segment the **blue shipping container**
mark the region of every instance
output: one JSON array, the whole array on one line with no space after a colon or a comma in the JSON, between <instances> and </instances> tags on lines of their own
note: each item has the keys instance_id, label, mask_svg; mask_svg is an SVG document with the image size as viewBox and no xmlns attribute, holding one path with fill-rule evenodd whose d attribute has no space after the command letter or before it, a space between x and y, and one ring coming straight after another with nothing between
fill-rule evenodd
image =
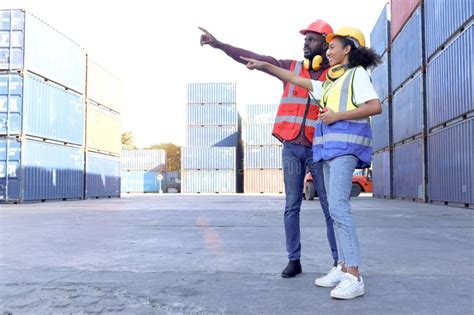
<instances>
[{"instance_id":1,"label":"blue shipping container","mask_svg":"<svg viewBox=\"0 0 474 315\"><path fill-rule=\"evenodd\" d=\"M81 148L47 143L29 140L21 142L15 139L2 138L0 142L0 201L7 202L13 202L34 201L58 199L73 199L82 198L83 192L84 166L84 155Z\"/></svg>"},{"instance_id":2,"label":"blue shipping container","mask_svg":"<svg viewBox=\"0 0 474 315\"><path fill-rule=\"evenodd\" d=\"M163 174L158 172L140 171L122 171L121 176L121 189L122 193L158 193L162 188L162 181L158 180L158 175Z\"/></svg>"},{"instance_id":3,"label":"blue shipping container","mask_svg":"<svg viewBox=\"0 0 474 315\"><path fill-rule=\"evenodd\" d=\"M282 146L248 146L244 148L244 169L282 169Z\"/></svg>"},{"instance_id":4,"label":"blue shipping container","mask_svg":"<svg viewBox=\"0 0 474 315\"><path fill-rule=\"evenodd\" d=\"M391 57L391 73L392 91L395 91L398 87L421 67L422 63L422 44L421 21L421 10L419 7L413 14L403 29L399 34L393 43Z\"/></svg>"},{"instance_id":5,"label":"blue shipping container","mask_svg":"<svg viewBox=\"0 0 474 315\"><path fill-rule=\"evenodd\" d=\"M243 129L243 133L244 145L248 146L273 145L281 145L281 142L272 135L273 124L253 124L251 125L245 125Z\"/></svg>"},{"instance_id":6,"label":"blue shipping container","mask_svg":"<svg viewBox=\"0 0 474 315\"><path fill-rule=\"evenodd\" d=\"M385 53L382 57L382 61L383 63L379 65L372 71L371 75L373 84L378 96L381 101L385 100L389 95L389 84L388 80L389 72L389 66L388 53Z\"/></svg>"},{"instance_id":7,"label":"blue shipping container","mask_svg":"<svg viewBox=\"0 0 474 315\"><path fill-rule=\"evenodd\" d=\"M238 125L239 121L239 117L236 104L188 104L186 109L187 113L187 125L199 125L197 126L206 125Z\"/></svg>"},{"instance_id":8,"label":"blue shipping container","mask_svg":"<svg viewBox=\"0 0 474 315\"><path fill-rule=\"evenodd\" d=\"M86 55L84 49L61 33L33 15L22 10L0 10L0 70L21 70L26 69L49 79L64 86L83 94L85 89L86 61Z\"/></svg>"},{"instance_id":9,"label":"blue shipping container","mask_svg":"<svg viewBox=\"0 0 474 315\"><path fill-rule=\"evenodd\" d=\"M388 101L385 101L381 104L382 108L382 113L378 115L371 117L371 124L373 139L373 152L386 148L390 145L389 140L389 112Z\"/></svg>"},{"instance_id":10,"label":"blue shipping container","mask_svg":"<svg viewBox=\"0 0 474 315\"><path fill-rule=\"evenodd\" d=\"M387 9L388 5L385 5L370 35L370 46L377 54L382 55L386 50L388 46L389 42L389 25Z\"/></svg>"},{"instance_id":11,"label":"blue shipping container","mask_svg":"<svg viewBox=\"0 0 474 315\"><path fill-rule=\"evenodd\" d=\"M426 43L425 42L427 56L430 57L434 53L451 37L456 34L459 29L466 23L470 23L474 14L474 0L424 0L425 27Z\"/></svg>"},{"instance_id":12,"label":"blue shipping container","mask_svg":"<svg viewBox=\"0 0 474 315\"><path fill-rule=\"evenodd\" d=\"M397 198L423 200L425 191L424 184L424 142L422 137L411 142L395 147L393 154L393 187L394 197Z\"/></svg>"},{"instance_id":13,"label":"blue shipping container","mask_svg":"<svg viewBox=\"0 0 474 315\"><path fill-rule=\"evenodd\" d=\"M92 152L86 152L86 177L85 198L111 197L120 197L120 159L121 158Z\"/></svg>"},{"instance_id":14,"label":"blue shipping container","mask_svg":"<svg viewBox=\"0 0 474 315\"><path fill-rule=\"evenodd\" d=\"M390 151L384 151L373 155L373 160L372 168L373 172L373 192L374 196L383 197L390 197L391 191L391 180L390 157Z\"/></svg>"},{"instance_id":15,"label":"blue shipping container","mask_svg":"<svg viewBox=\"0 0 474 315\"><path fill-rule=\"evenodd\" d=\"M186 148L182 148L181 155L181 165L183 169L236 169L237 165L236 147L222 147L200 148L188 148L184 147Z\"/></svg>"},{"instance_id":16,"label":"blue shipping container","mask_svg":"<svg viewBox=\"0 0 474 315\"><path fill-rule=\"evenodd\" d=\"M138 149L134 150L122 150L121 155L121 169L129 171L130 170L134 170L149 171L153 170L155 171L162 170L166 168L166 151L161 149L155 150L147 150Z\"/></svg>"},{"instance_id":17,"label":"blue shipping container","mask_svg":"<svg viewBox=\"0 0 474 315\"><path fill-rule=\"evenodd\" d=\"M35 75L26 73L22 76L18 74L0 74L0 135L18 135L23 133L29 135L42 138L52 139L73 144L84 145L84 130L85 108L84 101L81 95L67 90L62 87Z\"/></svg>"},{"instance_id":18,"label":"blue shipping container","mask_svg":"<svg viewBox=\"0 0 474 315\"><path fill-rule=\"evenodd\" d=\"M408 82L394 94L392 105L392 118L393 138L394 144L408 138L423 133L423 103L422 76L420 72L412 80Z\"/></svg>"},{"instance_id":19,"label":"blue shipping container","mask_svg":"<svg viewBox=\"0 0 474 315\"><path fill-rule=\"evenodd\" d=\"M278 110L279 104L249 104L246 108L246 124L273 124Z\"/></svg>"},{"instance_id":20,"label":"blue shipping container","mask_svg":"<svg viewBox=\"0 0 474 315\"><path fill-rule=\"evenodd\" d=\"M474 142L472 137L474 134L474 118L472 118L448 127L428 136L429 196L429 200L433 201L448 202L462 204L474 204Z\"/></svg>"},{"instance_id":21,"label":"blue shipping container","mask_svg":"<svg viewBox=\"0 0 474 315\"><path fill-rule=\"evenodd\" d=\"M191 126L187 128L187 136L186 147L235 147L239 145L240 139L238 130L238 126L215 126L195 127Z\"/></svg>"},{"instance_id":22,"label":"blue shipping container","mask_svg":"<svg viewBox=\"0 0 474 315\"><path fill-rule=\"evenodd\" d=\"M426 76L427 80L427 102L428 128L433 128L450 120L456 118L474 110L474 80L474 67L472 55L474 50L474 28L472 25L453 41L442 53L438 55L428 64L428 68Z\"/></svg>"},{"instance_id":23,"label":"blue shipping container","mask_svg":"<svg viewBox=\"0 0 474 315\"><path fill-rule=\"evenodd\" d=\"M225 82L221 83L189 83L187 86L187 104L200 104L211 103L215 104L224 103L228 103L235 104L237 100L236 93L236 83L230 83Z\"/></svg>"}]
</instances>

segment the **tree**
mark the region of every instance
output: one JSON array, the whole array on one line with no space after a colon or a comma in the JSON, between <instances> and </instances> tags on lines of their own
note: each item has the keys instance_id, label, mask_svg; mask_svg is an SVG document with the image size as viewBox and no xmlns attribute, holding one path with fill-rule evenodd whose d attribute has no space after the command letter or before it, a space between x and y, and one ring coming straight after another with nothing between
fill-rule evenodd
<instances>
[{"instance_id":1,"label":"tree","mask_svg":"<svg viewBox=\"0 0 474 315\"><path fill-rule=\"evenodd\" d=\"M126 133L122 133L121 137L122 149L137 149L137 148L134 143L134 138L132 132L124 132Z\"/></svg>"},{"instance_id":2,"label":"tree","mask_svg":"<svg viewBox=\"0 0 474 315\"><path fill-rule=\"evenodd\" d=\"M144 149L162 149L166 151L166 170L169 171L179 171L181 167L181 147L175 144L171 143L159 143L161 144L156 144Z\"/></svg>"}]
</instances>

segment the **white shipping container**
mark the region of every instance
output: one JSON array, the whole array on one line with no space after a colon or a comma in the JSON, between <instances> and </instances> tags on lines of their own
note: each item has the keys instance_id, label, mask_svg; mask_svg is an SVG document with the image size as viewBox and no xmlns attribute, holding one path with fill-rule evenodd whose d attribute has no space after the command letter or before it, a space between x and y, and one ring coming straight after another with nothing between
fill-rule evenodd
<instances>
[{"instance_id":1,"label":"white shipping container","mask_svg":"<svg viewBox=\"0 0 474 315\"><path fill-rule=\"evenodd\" d=\"M250 124L244 125L243 132L244 145L248 146L261 145L281 145L281 142L272 135L273 124Z\"/></svg>"},{"instance_id":2,"label":"white shipping container","mask_svg":"<svg viewBox=\"0 0 474 315\"><path fill-rule=\"evenodd\" d=\"M212 147L210 148L182 148L181 160L182 168L187 169L236 169L236 147Z\"/></svg>"},{"instance_id":3,"label":"white shipping container","mask_svg":"<svg viewBox=\"0 0 474 315\"><path fill-rule=\"evenodd\" d=\"M250 168L254 169L256 168L260 169L267 168L282 168L282 146L273 145L275 146L248 146L244 147L244 168Z\"/></svg>"},{"instance_id":4,"label":"white shipping container","mask_svg":"<svg viewBox=\"0 0 474 315\"><path fill-rule=\"evenodd\" d=\"M186 147L236 147L239 143L238 126L208 126L202 127L198 126L194 127L192 126L187 128L187 136Z\"/></svg>"},{"instance_id":5,"label":"white shipping container","mask_svg":"<svg viewBox=\"0 0 474 315\"><path fill-rule=\"evenodd\" d=\"M87 56L87 97L93 101L101 105L109 108L116 112L121 112L122 86L121 80L91 59L90 56Z\"/></svg>"},{"instance_id":6,"label":"white shipping container","mask_svg":"<svg viewBox=\"0 0 474 315\"><path fill-rule=\"evenodd\" d=\"M184 193L236 193L236 188L237 174L235 170L189 170L183 169L181 173L181 191Z\"/></svg>"},{"instance_id":7,"label":"white shipping container","mask_svg":"<svg viewBox=\"0 0 474 315\"><path fill-rule=\"evenodd\" d=\"M166 161L166 151L159 149L157 150L122 150L121 161L121 169L129 171L132 170L141 171L145 171L158 170L165 167Z\"/></svg>"},{"instance_id":8,"label":"white shipping container","mask_svg":"<svg viewBox=\"0 0 474 315\"><path fill-rule=\"evenodd\" d=\"M246 110L246 124L273 124L278 110L279 104L248 104Z\"/></svg>"},{"instance_id":9,"label":"white shipping container","mask_svg":"<svg viewBox=\"0 0 474 315\"><path fill-rule=\"evenodd\" d=\"M187 113L187 125L201 126L204 125L238 125L239 121L239 116L236 104L188 104L186 109Z\"/></svg>"},{"instance_id":10,"label":"white shipping container","mask_svg":"<svg viewBox=\"0 0 474 315\"><path fill-rule=\"evenodd\" d=\"M187 87L187 103L190 104L219 103L236 103L236 83L230 83L224 82L222 83L189 83Z\"/></svg>"}]
</instances>

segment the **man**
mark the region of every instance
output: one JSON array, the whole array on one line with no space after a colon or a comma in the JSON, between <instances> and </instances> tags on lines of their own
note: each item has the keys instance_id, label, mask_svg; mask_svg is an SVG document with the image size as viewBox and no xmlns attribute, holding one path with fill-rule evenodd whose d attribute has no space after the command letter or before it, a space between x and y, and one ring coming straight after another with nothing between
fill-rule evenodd
<instances>
[{"instance_id":1,"label":"man","mask_svg":"<svg viewBox=\"0 0 474 315\"><path fill-rule=\"evenodd\" d=\"M288 264L282 272L281 276L285 278L291 278L302 272L300 260L301 252L299 215L303 196L304 177L307 169L311 172L325 217L327 228L327 236L334 261L334 266L329 275L336 269L338 258L336 243L333 227L333 221L329 214L328 205L323 178L322 163L313 162L311 149L315 125L319 112L318 104L310 98L307 90L283 81L284 90L273 128L273 135L283 143L283 150L282 154L286 200L284 218L287 251L289 260ZM278 60L272 57L259 55L255 53L220 42L210 33L201 27L201 45L208 45L221 50L236 61L245 64L247 63L239 57L250 58L268 62L282 68L293 71L299 75L316 80L324 81L329 65L326 58L327 44L325 40L326 35L333 32L329 24L321 20L316 20L305 29L299 32L305 36L304 45L304 62L292 60Z\"/></svg>"}]
</instances>

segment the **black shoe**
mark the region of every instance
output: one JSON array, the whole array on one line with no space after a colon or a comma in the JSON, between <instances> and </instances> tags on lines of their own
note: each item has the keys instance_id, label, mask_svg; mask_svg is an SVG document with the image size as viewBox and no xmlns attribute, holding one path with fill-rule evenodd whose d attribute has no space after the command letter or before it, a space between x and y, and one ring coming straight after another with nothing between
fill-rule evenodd
<instances>
[{"instance_id":1,"label":"black shoe","mask_svg":"<svg viewBox=\"0 0 474 315\"><path fill-rule=\"evenodd\" d=\"M284 270L282 271L281 276L284 278L290 278L294 277L299 274L302 273L302 269L301 264L299 259L297 260L290 260L288 264Z\"/></svg>"}]
</instances>

